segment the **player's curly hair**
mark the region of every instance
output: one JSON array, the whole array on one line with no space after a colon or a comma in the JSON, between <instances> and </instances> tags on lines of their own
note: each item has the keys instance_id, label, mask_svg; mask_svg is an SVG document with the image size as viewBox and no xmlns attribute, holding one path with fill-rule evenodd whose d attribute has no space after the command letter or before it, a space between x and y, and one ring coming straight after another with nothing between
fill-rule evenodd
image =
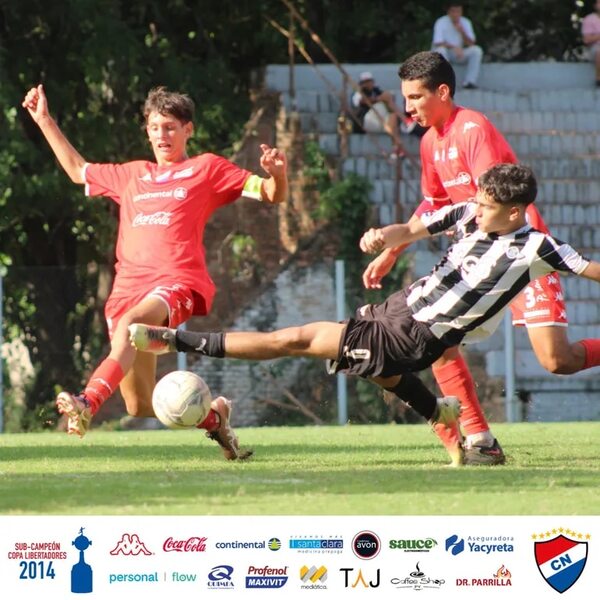
<instances>
[{"instance_id":1,"label":"player's curly hair","mask_svg":"<svg viewBox=\"0 0 600 600\"><path fill-rule=\"evenodd\" d=\"M520 164L501 163L490 168L479 177L478 184L479 189L496 202L505 205L517 204L528 205L534 202L537 192L537 182L532 169L527 166Z\"/></svg>"},{"instance_id":2,"label":"player's curly hair","mask_svg":"<svg viewBox=\"0 0 600 600\"><path fill-rule=\"evenodd\" d=\"M456 78L454 70L452 66L439 52L429 51L424 51L413 55L406 60L400 67L398 71L399 77L403 80L411 81L416 80L422 80L424 87L430 91L435 91L440 85L444 84L448 85L450 91L450 95L453 99L456 88Z\"/></svg>"},{"instance_id":3,"label":"player's curly hair","mask_svg":"<svg viewBox=\"0 0 600 600\"><path fill-rule=\"evenodd\" d=\"M143 110L143 114L146 122L151 112L156 112L163 115L171 115L184 124L193 121L195 108L193 100L186 94L170 91L164 86L159 86L150 90L146 99Z\"/></svg>"}]
</instances>

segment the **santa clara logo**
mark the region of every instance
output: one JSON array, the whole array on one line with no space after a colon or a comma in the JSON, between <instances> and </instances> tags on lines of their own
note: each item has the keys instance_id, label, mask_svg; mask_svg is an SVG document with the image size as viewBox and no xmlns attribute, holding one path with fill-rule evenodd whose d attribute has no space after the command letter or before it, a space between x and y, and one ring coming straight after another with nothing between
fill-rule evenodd
<instances>
[{"instance_id":1,"label":"santa clara logo","mask_svg":"<svg viewBox=\"0 0 600 600\"><path fill-rule=\"evenodd\" d=\"M586 565L588 550L588 542L591 538L590 534L584 534L560 527L544 533L533 534L535 560L541 575L549 586L561 594L574 585L582 573Z\"/></svg>"}]
</instances>

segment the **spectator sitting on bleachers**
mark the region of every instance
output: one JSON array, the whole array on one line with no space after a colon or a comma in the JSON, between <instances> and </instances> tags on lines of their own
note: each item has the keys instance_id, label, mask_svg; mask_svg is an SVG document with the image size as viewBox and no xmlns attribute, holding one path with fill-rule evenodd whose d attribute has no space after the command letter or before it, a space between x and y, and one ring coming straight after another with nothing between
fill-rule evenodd
<instances>
[{"instance_id":1,"label":"spectator sitting on bleachers","mask_svg":"<svg viewBox=\"0 0 600 600\"><path fill-rule=\"evenodd\" d=\"M447 14L437 19L434 25L432 50L438 52L451 63L466 64L466 72L462 86L467 89L476 89L483 53L481 47L475 44L476 37L470 20L463 16L463 5L459 2L447 2Z\"/></svg>"},{"instance_id":2,"label":"spectator sitting on bleachers","mask_svg":"<svg viewBox=\"0 0 600 600\"><path fill-rule=\"evenodd\" d=\"M373 75L367 71L360 73L359 84L360 91L356 91L351 97L351 105L354 117L354 132L379 133L383 131L389 134L393 141L392 157L401 157L405 155L398 129L399 119L404 119L403 113L397 106L391 92L381 90L375 83Z\"/></svg>"},{"instance_id":3,"label":"spectator sitting on bleachers","mask_svg":"<svg viewBox=\"0 0 600 600\"><path fill-rule=\"evenodd\" d=\"M581 30L584 44L589 48L591 60L595 63L595 72L596 86L600 88L600 0L597 0L595 4L595 12L591 13L582 19Z\"/></svg>"}]
</instances>

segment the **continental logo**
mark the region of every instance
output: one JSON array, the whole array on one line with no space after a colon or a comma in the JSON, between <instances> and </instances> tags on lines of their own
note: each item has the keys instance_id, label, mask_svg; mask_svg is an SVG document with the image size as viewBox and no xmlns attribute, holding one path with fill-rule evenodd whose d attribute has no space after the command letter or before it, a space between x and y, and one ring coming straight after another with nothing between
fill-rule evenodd
<instances>
[{"instance_id":1,"label":"continental logo","mask_svg":"<svg viewBox=\"0 0 600 600\"><path fill-rule=\"evenodd\" d=\"M436 540L432 538L428 538L424 539L405 539L389 540L389 548L394 549L401 550L405 552L428 552L434 548L438 544Z\"/></svg>"}]
</instances>

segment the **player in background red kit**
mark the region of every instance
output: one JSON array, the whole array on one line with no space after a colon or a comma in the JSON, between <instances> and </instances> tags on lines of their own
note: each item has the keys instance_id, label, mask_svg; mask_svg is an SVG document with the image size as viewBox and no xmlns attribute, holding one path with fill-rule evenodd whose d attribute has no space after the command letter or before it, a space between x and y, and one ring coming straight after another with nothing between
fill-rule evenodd
<instances>
[{"instance_id":1,"label":"player in background red kit","mask_svg":"<svg viewBox=\"0 0 600 600\"><path fill-rule=\"evenodd\" d=\"M50 114L43 87L39 85L29 90L23 104L42 132L64 170L74 183L84 184L87 196L107 196L119 204L120 214L114 285L105 308L111 343L111 353L98 365L81 394L75 395L64 391L58 394L56 402L59 412L68 415L68 431L82 437L89 427L91 418L119 386L130 415L141 417L154 416L151 399L156 377L156 355L136 351L128 341L128 325L135 322L176 327L193 315L204 315L209 312L215 292L215 287L206 268L203 235L206 223L214 210L243 196L274 204L282 202L287 198L287 161L283 152L263 144L260 164L270 177L266 180L238 167L224 158L208 153L187 157L187 142L193 133L194 103L188 96L161 88L151 89L144 106L146 129L156 162L140 160L121 164L88 164L66 138ZM213 400L209 415L198 427L206 430L208 436L220 444L227 459L246 458L252 452L241 450L236 436L230 425L231 404L229 400L219 397Z\"/></svg>"},{"instance_id":2,"label":"player in background red kit","mask_svg":"<svg viewBox=\"0 0 600 600\"><path fill-rule=\"evenodd\" d=\"M399 69L402 93L405 99L407 112L421 126L430 128L421 140L420 155L422 166L421 186L424 199L411 218L427 221L427 216L443 206L475 198L478 177L490 167L500 163L517 163L517 158L506 140L481 112L457 106L454 102L455 74L451 65L438 52L420 52L407 59ZM572 344L568 341L566 309L558 275L554 273L532 282L511 305L514 323L526 326L533 349L541 365L552 373L568 374L600 364L600 345L597 340L585 340ZM477 397L475 386L467 365L456 347L447 351L431 368L444 396L458 396L463 410L459 421L466 435L463 455L460 430L436 426L436 432L446 447L454 464L504 464L506 455L490 431ZM366 288L380 288L382 279L390 270L406 245L386 250L370 263L363 274L363 282ZM530 204L527 213L530 224L541 232L549 233L536 208Z\"/></svg>"}]
</instances>

